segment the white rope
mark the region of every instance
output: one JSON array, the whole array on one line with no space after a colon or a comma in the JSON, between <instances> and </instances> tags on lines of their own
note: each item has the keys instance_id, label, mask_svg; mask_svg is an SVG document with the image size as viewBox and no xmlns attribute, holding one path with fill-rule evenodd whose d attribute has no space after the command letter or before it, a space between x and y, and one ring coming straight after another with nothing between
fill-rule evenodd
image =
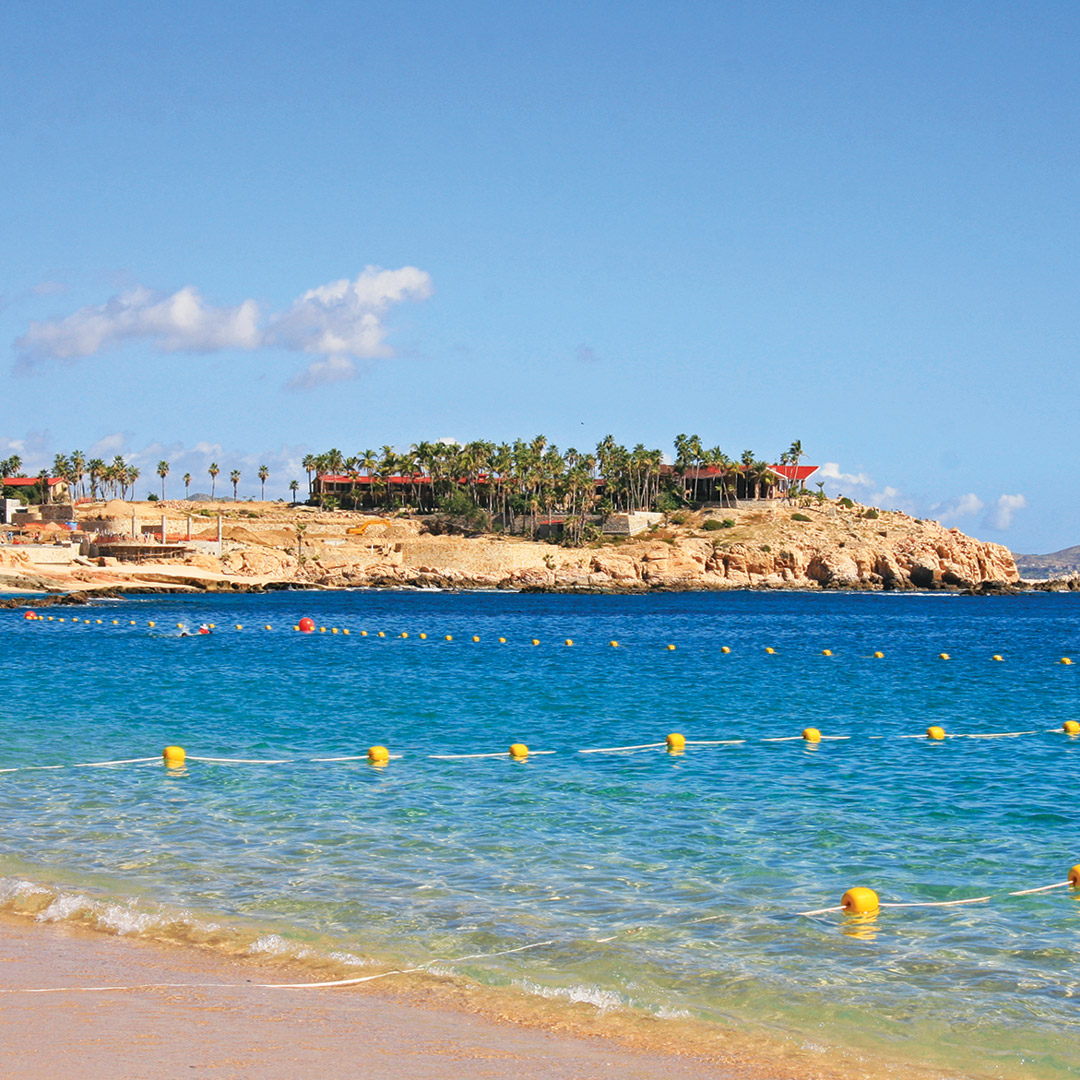
<instances>
[{"instance_id":1,"label":"white rope","mask_svg":"<svg viewBox=\"0 0 1080 1080\"><path fill-rule=\"evenodd\" d=\"M293 759L278 759L274 760L252 759L240 759L209 757L198 757L189 755L184 759L187 761L196 761L206 763L239 764L272 765L294 763Z\"/></svg>"},{"instance_id":2,"label":"white rope","mask_svg":"<svg viewBox=\"0 0 1080 1080\"><path fill-rule=\"evenodd\" d=\"M655 743L587 749L579 749L578 752L583 754L596 753L602 753L660 748L666 747L666 742Z\"/></svg>"},{"instance_id":3,"label":"white rope","mask_svg":"<svg viewBox=\"0 0 1080 1080\"><path fill-rule=\"evenodd\" d=\"M881 903L880 908L903 908L926 907L950 907L985 902L992 899L993 894L987 896L944 902L895 902Z\"/></svg>"},{"instance_id":4,"label":"white rope","mask_svg":"<svg viewBox=\"0 0 1080 1080\"><path fill-rule=\"evenodd\" d=\"M427 755L430 760L458 760L488 758L499 758L511 756L508 751L498 752L466 754L434 755ZM551 755L558 752L552 750L546 751L532 750L530 749L527 756L531 757L538 755Z\"/></svg>"},{"instance_id":5,"label":"white rope","mask_svg":"<svg viewBox=\"0 0 1080 1080\"><path fill-rule=\"evenodd\" d=\"M812 916L842 911L844 910L843 905L795 913L800 916Z\"/></svg>"},{"instance_id":6,"label":"white rope","mask_svg":"<svg viewBox=\"0 0 1080 1080\"><path fill-rule=\"evenodd\" d=\"M1008 893L1009 896L1022 896L1035 894L1069 886L1073 883L1070 881L1066 881L1031 889L1018 891Z\"/></svg>"},{"instance_id":7,"label":"white rope","mask_svg":"<svg viewBox=\"0 0 1080 1080\"><path fill-rule=\"evenodd\" d=\"M128 764L137 764L160 761L160 756L138 758L74 764L69 767L78 768L108 766Z\"/></svg>"},{"instance_id":8,"label":"white rope","mask_svg":"<svg viewBox=\"0 0 1080 1080\"><path fill-rule=\"evenodd\" d=\"M712 746L717 745L733 745L746 743L749 740L743 739L731 739L729 740L686 740L686 745ZM584 752L591 752L589 751L581 751Z\"/></svg>"},{"instance_id":9,"label":"white rope","mask_svg":"<svg viewBox=\"0 0 1080 1080\"><path fill-rule=\"evenodd\" d=\"M11 767L0 769L0 773L7 773L21 771L57 770L67 768L77 768L98 767L131 764L139 764L160 761L158 756L141 758L82 763L76 763L53 765L33 765L18 767Z\"/></svg>"},{"instance_id":10,"label":"white rope","mask_svg":"<svg viewBox=\"0 0 1080 1080\"><path fill-rule=\"evenodd\" d=\"M174 989L178 988L195 989L318 989L356 985L396 975L422 972L438 964L454 964L472 960L494 958L548 946L555 944L555 940L547 940L493 953L473 954L459 957L433 960L416 967L391 970L372 975L339 980L310 983L261 984L251 983L236 984L216 983L150 983L109 986L26 988L0 988L0 994L13 994L17 993L42 994L77 992L109 992L151 989Z\"/></svg>"},{"instance_id":11,"label":"white rope","mask_svg":"<svg viewBox=\"0 0 1080 1080\"><path fill-rule=\"evenodd\" d=\"M980 739L988 739L1008 737L1016 737L1020 736L1037 734L1040 732L1034 731L1027 731L1003 733L973 734L957 734L951 737L959 738Z\"/></svg>"}]
</instances>

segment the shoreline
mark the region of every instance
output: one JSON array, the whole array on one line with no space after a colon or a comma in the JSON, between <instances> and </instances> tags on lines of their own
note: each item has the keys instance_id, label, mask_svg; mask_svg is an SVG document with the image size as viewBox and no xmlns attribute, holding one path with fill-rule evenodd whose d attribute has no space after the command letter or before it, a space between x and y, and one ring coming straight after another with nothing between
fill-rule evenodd
<instances>
[{"instance_id":1,"label":"shoreline","mask_svg":"<svg viewBox=\"0 0 1080 1080\"><path fill-rule=\"evenodd\" d=\"M0 1048L13 1073L60 1080L76 1073L86 1080L143 1080L150 1055L157 1073L174 1076L187 1069L228 1069L228 1075L292 1080L303 1067L319 1075L348 1075L370 1080L424 1080L452 1075L463 1080L581 1080L599 1076L648 1080L857 1080L887 1074L895 1080L967 1080L976 1075L868 1055L857 1049L782 1038L762 1023L754 1030L699 1021L636 1016L581 1001L551 1001L512 987L489 987L435 970L418 974L390 969L365 985L318 987L328 972L290 958L272 959L218 952L211 946L134 936L72 922L46 922L9 910L0 912Z\"/></svg>"}]
</instances>

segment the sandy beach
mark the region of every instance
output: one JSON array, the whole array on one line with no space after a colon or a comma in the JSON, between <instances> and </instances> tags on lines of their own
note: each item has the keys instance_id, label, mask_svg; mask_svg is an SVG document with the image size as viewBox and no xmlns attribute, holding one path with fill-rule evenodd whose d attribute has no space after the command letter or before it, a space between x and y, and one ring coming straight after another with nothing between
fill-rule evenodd
<instances>
[{"instance_id":1,"label":"sandy beach","mask_svg":"<svg viewBox=\"0 0 1080 1080\"><path fill-rule=\"evenodd\" d=\"M300 1075L422 1079L439 1077L580 1080L595 1077L690 1079L746 1076L700 1058L643 1053L610 1039L577 1037L496 1021L389 993L350 988L327 990L267 990L247 984L282 981L282 970L168 949L137 940L105 937L64 927L35 925L9 917L0 922L0 1047L5 1075L51 1080L79 1075L84 1080L134 1080L150 1076L208 1075L288 1080ZM21 992L28 988L130 986L131 990L92 990L42 994Z\"/></svg>"}]
</instances>

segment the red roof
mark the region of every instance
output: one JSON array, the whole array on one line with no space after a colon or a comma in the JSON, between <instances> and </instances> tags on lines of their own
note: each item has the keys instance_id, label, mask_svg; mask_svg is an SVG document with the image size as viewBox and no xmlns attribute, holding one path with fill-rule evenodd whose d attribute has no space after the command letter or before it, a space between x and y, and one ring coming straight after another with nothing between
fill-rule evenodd
<instances>
[{"instance_id":1,"label":"red roof","mask_svg":"<svg viewBox=\"0 0 1080 1080\"><path fill-rule=\"evenodd\" d=\"M39 483L38 477L18 477L10 478L6 477L2 479L2 485L15 487L24 486L32 486ZM52 477L47 480L49 486L54 486L57 484L67 482L62 478L56 477Z\"/></svg>"},{"instance_id":2,"label":"red roof","mask_svg":"<svg viewBox=\"0 0 1080 1080\"><path fill-rule=\"evenodd\" d=\"M801 465L797 466L791 465L776 465L769 467L775 472L789 480L801 482L818 470L819 466Z\"/></svg>"}]
</instances>

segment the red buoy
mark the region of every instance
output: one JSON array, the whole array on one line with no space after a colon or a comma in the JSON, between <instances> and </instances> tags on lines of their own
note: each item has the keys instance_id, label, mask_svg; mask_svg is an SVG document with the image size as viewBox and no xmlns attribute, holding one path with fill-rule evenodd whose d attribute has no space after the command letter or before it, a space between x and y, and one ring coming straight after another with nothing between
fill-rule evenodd
<instances>
[{"instance_id":1,"label":"red buoy","mask_svg":"<svg viewBox=\"0 0 1080 1080\"><path fill-rule=\"evenodd\" d=\"M301 632L306 633L312 633L315 628L314 620L309 617L304 617L299 620L298 627Z\"/></svg>"},{"instance_id":2,"label":"red buoy","mask_svg":"<svg viewBox=\"0 0 1080 1080\"><path fill-rule=\"evenodd\" d=\"M27 610L24 615L24 619L29 620L34 620L38 617L36 615L33 611Z\"/></svg>"}]
</instances>

